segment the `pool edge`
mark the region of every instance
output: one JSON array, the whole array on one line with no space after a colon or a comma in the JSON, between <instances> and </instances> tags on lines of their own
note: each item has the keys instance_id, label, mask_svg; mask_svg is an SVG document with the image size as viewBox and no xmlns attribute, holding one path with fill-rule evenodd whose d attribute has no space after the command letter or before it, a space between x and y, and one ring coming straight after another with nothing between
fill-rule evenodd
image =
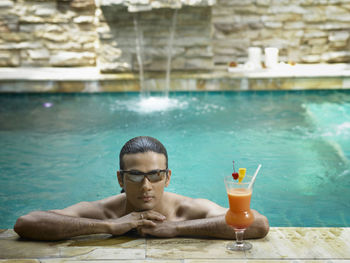
<instances>
[{"instance_id":1,"label":"pool edge","mask_svg":"<svg viewBox=\"0 0 350 263\"><path fill-rule=\"evenodd\" d=\"M285 227L271 227L269 234L265 238L248 241L253 244L253 249L246 252L232 252L225 249L228 240L193 238L172 238L168 239L152 238L136 238L96 236L86 236L59 242L36 242L19 240L12 228L0 233L0 262L18 262L18 259L24 260L38 260L36 262L62 262L69 261L108 260L117 259L121 261L144 262L152 261L167 262L227 262L227 260L266 261L266 262L283 260L283 262L293 262L297 260L309 261L314 260L350 260L350 251L346 243L350 238L350 228L326 227L319 228Z\"/></svg>"}]
</instances>

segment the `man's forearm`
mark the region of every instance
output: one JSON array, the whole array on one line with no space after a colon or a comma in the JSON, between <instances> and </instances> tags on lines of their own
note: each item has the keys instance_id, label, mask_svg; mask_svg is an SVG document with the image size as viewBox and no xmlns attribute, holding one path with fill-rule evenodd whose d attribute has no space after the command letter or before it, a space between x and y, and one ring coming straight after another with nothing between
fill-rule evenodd
<instances>
[{"instance_id":1,"label":"man's forearm","mask_svg":"<svg viewBox=\"0 0 350 263\"><path fill-rule=\"evenodd\" d=\"M36 211L38 212L33 212L25 216L20 217L15 224L14 229L21 237L39 240L59 240L81 235L104 233L108 233L108 226L106 222L101 220L74 217L57 214L53 212Z\"/></svg>"},{"instance_id":2,"label":"man's forearm","mask_svg":"<svg viewBox=\"0 0 350 263\"><path fill-rule=\"evenodd\" d=\"M223 238L232 239L235 235L234 231L226 225L225 221L224 216L201 219L182 221L176 223L178 236L197 236Z\"/></svg>"},{"instance_id":3,"label":"man's forearm","mask_svg":"<svg viewBox=\"0 0 350 263\"><path fill-rule=\"evenodd\" d=\"M177 230L178 236L197 236L210 237L230 239L235 239L235 233L234 229L226 224L224 215L220 216L208 218L192 220L177 222ZM253 238L262 238L267 234L268 230L268 223L264 222L264 218L259 218L245 231L244 238L248 239Z\"/></svg>"}]
</instances>

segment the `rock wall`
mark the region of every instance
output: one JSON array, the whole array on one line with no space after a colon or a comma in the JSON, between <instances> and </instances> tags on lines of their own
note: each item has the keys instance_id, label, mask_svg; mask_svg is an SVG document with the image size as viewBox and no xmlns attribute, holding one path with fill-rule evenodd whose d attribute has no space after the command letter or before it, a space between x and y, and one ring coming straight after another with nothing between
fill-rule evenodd
<instances>
[{"instance_id":1,"label":"rock wall","mask_svg":"<svg viewBox=\"0 0 350 263\"><path fill-rule=\"evenodd\" d=\"M138 70L139 66L138 58L142 60L142 64L145 71L165 71L167 67L169 52L172 56L171 63L172 70L212 70L214 66L213 59L211 34L212 30L210 22L211 20L211 6L199 7L185 6L180 9L172 9L168 8L160 9L156 9L151 12L128 13L126 7L116 6L104 6L102 10L103 17L100 21L99 35L100 40L99 57L99 66L103 72L134 71ZM173 40L171 40L171 34L173 34ZM141 48L141 52L136 51ZM172 23L176 20L176 24Z\"/></svg>"},{"instance_id":2,"label":"rock wall","mask_svg":"<svg viewBox=\"0 0 350 263\"><path fill-rule=\"evenodd\" d=\"M266 47L270 46L279 48L280 58L284 61L291 61L303 63L336 62L350 62L350 0L230 0L219 0L213 8L212 16L214 28L213 43L215 64L225 64L231 60L241 62L246 60L248 46Z\"/></svg>"},{"instance_id":3,"label":"rock wall","mask_svg":"<svg viewBox=\"0 0 350 263\"><path fill-rule=\"evenodd\" d=\"M51 0L44 1L32 0L0 0L0 66L32 66L36 67L43 66L94 66L96 62L95 44L98 39L96 31L95 16L95 4L94 0L79 0L65 1L61 0L57 1Z\"/></svg>"},{"instance_id":4,"label":"rock wall","mask_svg":"<svg viewBox=\"0 0 350 263\"><path fill-rule=\"evenodd\" d=\"M0 67L64 67L97 66L104 72L137 71L138 67L136 48L136 35L142 34L144 54L143 60L145 70L154 71L164 71L167 63L168 43L175 8L160 8L154 3L157 8L150 11L135 13L126 12L128 7L111 0L0 0ZM293 61L298 63L339 62L350 63L350 0L217 0L216 4L211 6L212 2L189 1L177 13L172 65L172 69L189 71L196 70L214 70L215 66L226 65L229 61L244 62L247 58L247 48L251 46L266 47L271 46L280 48L280 58L284 61ZM135 30L135 17L137 18L139 31ZM101 1L110 3L104 5Z\"/></svg>"}]
</instances>

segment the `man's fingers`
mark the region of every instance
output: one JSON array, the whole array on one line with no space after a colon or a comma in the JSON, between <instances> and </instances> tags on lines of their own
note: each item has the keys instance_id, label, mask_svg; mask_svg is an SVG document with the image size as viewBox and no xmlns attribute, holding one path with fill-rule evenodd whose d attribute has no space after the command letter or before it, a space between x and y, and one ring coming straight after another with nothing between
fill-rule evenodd
<instances>
[{"instance_id":1,"label":"man's fingers","mask_svg":"<svg viewBox=\"0 0 350 263\"><path fill-rule=\"evenodd\" d=\"M153 211L146 211L148 212L143 212L142 214L145 219L161 221L163 221L167 218L165 216L157 212Z\"/></svg>"},{"instance_id":2,"label":"man's fingers","mask_svg":"<svg viewBox=\"0 0 350 263\"><path fill-rule=\"evenodd\" d=\"M137 229L138 233L140 236L144 237L148 234L152 233L151 229L154 227L145 226L145 225L143 226L139 226Z\"/></svg>"},{"instance_id":3,"label":"man's fingers","mask_svg":"<svg viewBox=\"0 0 350 263\"><path fill-rule=\"evenodd\" d=\"M138 227L143 226L152 227L156 226L156 223L150 220L144 219L140 220L138 222Z\"/></svg>"},{"instance_id":4,"label":"man's fingers","mask_svg":"<svg viewBox=\"0 0 350 263\"><path fill-rule=\"evenodd\" d=\"M140 236L145 237L144 231L141 227L137 227L137 231Z\"/></svg>"}]
</instances>

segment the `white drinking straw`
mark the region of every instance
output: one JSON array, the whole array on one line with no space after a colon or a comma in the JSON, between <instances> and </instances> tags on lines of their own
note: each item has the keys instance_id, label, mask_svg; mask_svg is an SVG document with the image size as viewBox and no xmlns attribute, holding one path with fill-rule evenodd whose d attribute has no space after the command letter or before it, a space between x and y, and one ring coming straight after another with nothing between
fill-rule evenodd
<instances>
[{"instance_id":1,"label":"white drinking straw","mask_svg":"<svg viewBox=\"0 0 350 263\"><path fill-rule=\"evenodd\" d=\"M248 187L248 189L251 189L253 185L257 175L262 165L260 164L259 163L257 170L256 170L254 175Z\"/></svg>"}]
</instances>

